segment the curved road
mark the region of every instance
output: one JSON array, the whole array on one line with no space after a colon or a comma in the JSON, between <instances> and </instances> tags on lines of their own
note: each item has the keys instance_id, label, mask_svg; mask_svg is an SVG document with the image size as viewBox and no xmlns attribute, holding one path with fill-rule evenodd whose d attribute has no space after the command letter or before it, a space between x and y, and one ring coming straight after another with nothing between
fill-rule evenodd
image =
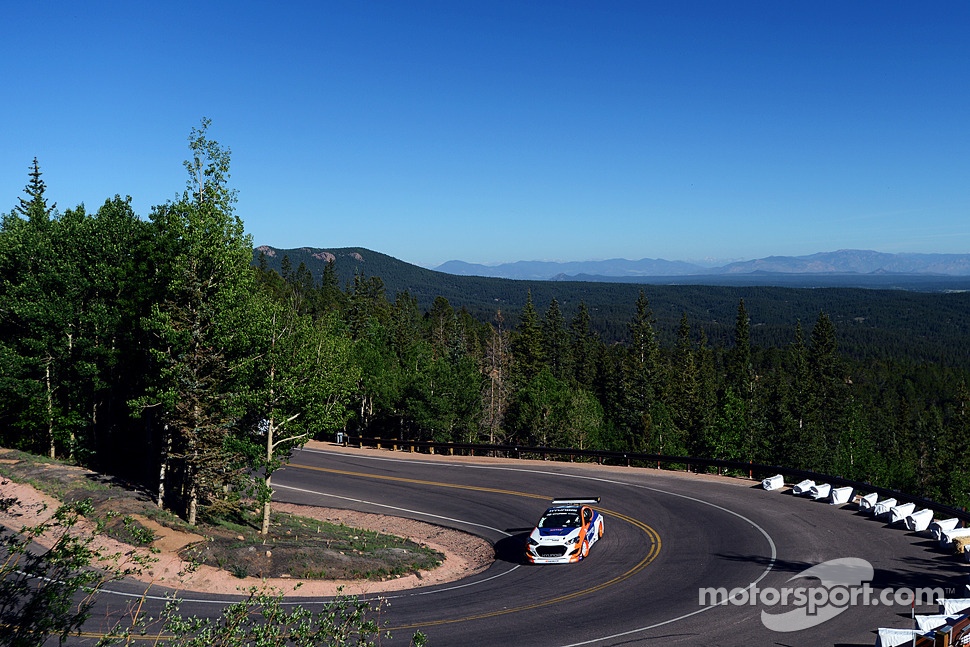
<instances>
[{"instance_id":1,"label":"curved road","mask_svg":"<svg viewBox=\"0 0 970 647\"><path fill-rule=\"evenodd\" d=\"M966 576L958 560L937 550L929 539L885 524L855 511L763 489L748 481L654 470L551 462L442 457L373 450L350 450L318 443L295 453L289 466L274 475L275 499L300 504L339 507L415 518L477 534L495 545L498 560L485 572L452 584L379 595L389 602L381 616L394 635L389 644L407 645L410 634L419 629L429 636L431 647L514 645L557 647L585 645L873 645L876 627L911 627L909 605L853 606L815 627L793 632L770 631L762 622L762 610L778 614L794 607L699 603L699 589L709 587L739 588L811 586L817 580L788 580L809 567L831 559L855 557L869 561L874 567L873 590L940 586L952 597L965 597ZM599 508L605 515L605 535L582 563L562 566L536 566L521 563L521 541L553 497L601 496ZM189 613L212 613L202 594L182 606ZM917 607L917 613L935 613L935 607Z\"/></svg>"}]
</instances>

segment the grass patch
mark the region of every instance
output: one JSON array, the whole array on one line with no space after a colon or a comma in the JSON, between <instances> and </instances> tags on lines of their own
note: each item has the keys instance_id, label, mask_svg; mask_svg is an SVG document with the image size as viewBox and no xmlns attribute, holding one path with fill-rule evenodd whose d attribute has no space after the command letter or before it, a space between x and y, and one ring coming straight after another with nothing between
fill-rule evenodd
<instances>
[{"instance_id":1,"label":"grass patch","mask_svg":"<svg viewBox=\"0 0 970 647\"><path fill-rule=\"evenodd\" d=\"M31 454L17 450L5 450L0 457L9 462L0 463L0 475L14 481L27 484L52 497L65 502L79 501L88 498L83 493L103 491L108 487L97 479L97 474L47 457ZM74 497L69 495L75 493ZM82 493L77 493L81 489Z\"/></svg>"},{"instance_id":2,"label":"grass patch","mask_svg":"<svg viewBox=\"0 0 970 647\"><path fill-rule=\"evenodd\" d=\"M225 568L229 565L233 574L244 571L249 575L261 577L288 577L304 579L361 579L378 580L399 577L416 571L431 569L441 564L443 557L441 553L401 537L303 517L286 513L274 513L271 517L270 533L265 537L259 534L257 526L260 517L254 512L206 528L207 542L186 549L183 556L202 563Z\"/></svg>"}]
</instances>

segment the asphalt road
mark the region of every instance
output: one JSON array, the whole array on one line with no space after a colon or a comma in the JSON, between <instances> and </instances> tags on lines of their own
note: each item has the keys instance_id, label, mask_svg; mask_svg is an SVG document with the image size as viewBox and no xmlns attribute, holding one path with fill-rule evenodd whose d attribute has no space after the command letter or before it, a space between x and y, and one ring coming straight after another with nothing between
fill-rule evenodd
<instances>
[{"instance_id":1,"label":"asphalt road","mask_svg":"<svg viewBox=\"0 0 970 647\"><path fill-rule=\"evenodd\" d=\"M708 587L776 589L817 584L817 580L788 580L813 565L839 558L862 558L874 566L873 590L940 587L951 597L967 596L965 564L937 549L931 540L856 512L853 506L832 506L779 491L767 492L750 481L638 468L622 468L554 462L457 459L374 450L349 450L319 444L296 453L288 467L274 474L275 500L400 515L463 530L483 537L496 547L497 561L485 572L451 584L381 595L388 603L381 613L393 636L381 645L406 645L415 629L428 634L431 647L501 645L545 647L584 645L733 645L839 646L874 645L876 627L910 628L910 605L852 605L818 626L794 632L771 631L762 623L762 611L773 614L796 610L793 606L754 604L700 604L699 589ZM571 565L528 565L521 560L523 539L553 497L600 496L606 532L585 561ZM182 604L187 613L213 614L214 596L196 595ZM916 613L935 613L935 606L923 606Z\"/></svg>"}]
</instances>

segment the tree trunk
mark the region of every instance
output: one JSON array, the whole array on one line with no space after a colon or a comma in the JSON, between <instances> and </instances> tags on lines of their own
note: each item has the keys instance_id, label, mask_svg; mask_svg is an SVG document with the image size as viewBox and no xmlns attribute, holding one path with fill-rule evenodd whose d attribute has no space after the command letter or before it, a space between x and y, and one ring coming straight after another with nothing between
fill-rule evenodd
<instances>
[{"instance_id":1,"label":"tree trunk","mask_svg":"<svg viewBox=\"0 0 970 647\"><path fill-rule=\"evenodd\" d=\"M271 417L267 426L266 449L266 462L264 483L266 490L266 499L263 504L262 514L261 535L266 536L269 532L271 509L271 501L272 497L271 482L272 473L270 472L273 455L274 421Z\"/></svg>"},{"instance_id":2,"label":"tree trunk","mask_svg":"<svg viewBox=\"0 0 970 647\"><path fill-rule=\"evenodd\" d=\"M157 505L160 509L164 507L165 498L166 490L165 492L166 475L168 464L169 455L171 447L171 436L169 432L168 424L163 425L163 446L159 476L157 499Z\"/></svg>"},{"instance_id":3,"label":"tree trunk","mask_svg":"<svg viewBox=\"0 0 970 647\"><path fill-rule=\"evenodd\" d=\"M53 415L53 398L51 382L51 367L52 359L49 354L45 361L46 406L48 419L48 426L47 433L49 441L49 458L54 459L56 456L56 451L54 434Z\"/></svg>"},{"instance_id":4,"label":"tree trunk","mask_svg":"<svg viewBox=\"0 0 970 647\"><path fill-rule=\"evenodd\" d=\"M167 463L164 458L160 467L157 497L157 507L162 508L164 507L165 486L165 480Z\"/></svg>"},{"instance_id":5,"label":"tree trunk","mask_svg":"<svg viewBox=\"0 0 970 647\"><path fill-rule=\"evenodd\" d=\"M187 524L190 526L195 526L197 519L198 497L196 486L193 484L190 489L189 494L187 518Z\"/></svg>"},{"instance_id":6,"label":"tree trunk","mask_svg":"<svg viewBox=\"0 0 970 647\"><path fill-rule=\"evenodd\" d=\"M267 475L264 482L267 489L269 491L268 498L264 501L262 509L262 521L260 533L264 536L268 535L270 525L271 509L271 476Z\"/></svg>"}]
</instances>

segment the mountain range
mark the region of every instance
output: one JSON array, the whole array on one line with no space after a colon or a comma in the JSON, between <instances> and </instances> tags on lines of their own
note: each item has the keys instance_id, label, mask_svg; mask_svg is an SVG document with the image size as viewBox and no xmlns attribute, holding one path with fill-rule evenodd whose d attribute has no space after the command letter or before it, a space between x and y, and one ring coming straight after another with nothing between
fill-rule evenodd
<instances>
[{"instance_id":1,"label":"mountain range","mask_svg":"<svg viewBox=\"0 0 970 647\"><path fill-rule=\"evenodd\" d=\"M856 288L929 292L970 291L970 254L888 254L870 251L847 250L796 257L778 256L711 267L683 262L649 259L570 262L523 261L492 266L450 261L433 270L421 267L366 248L302 248L282 249L264 245L254 249L254 263L265 263L267 268L282 272L285 257L293 271L302 263L317 281L321 278L325 267L332 262L341 286L348 286L357 275L381 277L390 296L405 290L427 306L439 295L456 304L467 304L471 294L482 298L480 305L517 301L516 294L531 290L536 294L549 292L557 284L575 284L589 290L596 284L628 285L632 290L638 285L815 288Z\"/></svg>"},{"instance_id":2,"label":"mountain range","mask_svg":"<svg viewBox=\"0 0 970 647\"><path fill-rule=\"evenodd\" d=\"M739 301L743 298L751 320L752 343L765 347L790 344L796 322L810 325L823 310L836 323L842 335L840 345L849 354L862 357L874 348L919 361L942 361L970 366L970 274L956 275L899 272L899 268L945 268L942 255L926 255L934 262L908 266L901 264L905 256L894 257L898 264L881 265L864 275L865 259L879 256L868 252L839 252L789 260L774 258L748 262L748 272L657 277L590 277L517 280L495 277L463 276L427 269L366 248L276 248L264 245L254 249L253 264L297 279L305 271L318 283L331 263L339 286L350 290L359 276L372 281L366 289L381 288L390 302L403 295L413 298L421 310L427 312L439 297L482 322L494 322L500 312L507 326L514 326L529 299L544 313L554 299L568 321L583 303L589 312L591 328L609 343L625 339L639 294L647 294L659 336L665 344L674 344L684 315L714 344L731 343ZM811 268L803 272L768 272L765 268ZM967 263L967 256L948 258L952 269ZM827 273L817 271L823 267L833 268Z\"/></svg>"},{"instance_id":3,"label":"mountain range","mask_svg":"<svg viewBox=\"0 0 970 647\"><path fill-rule=\"evenodd\" d=\"M719 267L708 267L688 262L646 258L638 260L614 259L594 261L561 262L541 261L520 261L495 265L474 264L458 260L448 261L433 269L447 274L528 280L577 280L600 281L621 279L625 282L647 278L674 277L719 277L764 274L831 275L879 275L970 276L970 254L929 254L907 253L890 254L867 250L839 250L803 256L772 256L753 260L734 262Z\"/></svg>"}]
</instances>

